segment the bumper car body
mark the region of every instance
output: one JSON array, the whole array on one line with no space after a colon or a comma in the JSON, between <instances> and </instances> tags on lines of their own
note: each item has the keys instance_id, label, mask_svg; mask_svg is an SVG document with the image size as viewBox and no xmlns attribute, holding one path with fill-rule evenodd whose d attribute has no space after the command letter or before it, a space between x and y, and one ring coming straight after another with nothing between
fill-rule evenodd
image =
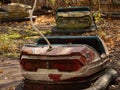
<instances>
[{"instance_id":1,"label":"bumper car body","mask_svg":"<svg viewBox=\"0 0 120 90\"><path fill-rule=\"evenodd\" d=\"M59 87L59 86L63 85L67 86L66 89L70 88L69 85L70 83L74 85L76 84L74 83L80 83L82 84L87 82L88 83L92 82L94 80L98 77L99 77L106 67L106 64L108 60L108 54L109 54L106 47L104 43L99 37L95 36L86 36L88 37L80 36L63 36L65 37L57 36L51 36L53 37L48 37L48 39L52 44L53 47L50 51L45 41L42 38L38 40L37 44L33 45L27 45L23 46L21 53L20 60L21 67L22 73L25 78L25 82L29 84L34 83L42 85L46 87L52 84L53 88L51 87L52 89L40 89L43 90L52 90L54 88L59 88L55 90L60 90ZM56 85L55 87L53 86ZM69 89L72 90L74 89Z\"/></svg>"},{"instance_id":2,"label":"bumper car body","mask_svg":"<svg viewBox=\"0 0 120 90\"><path fill-rule=\"evenodd\" d=\"M79 33L83 32L96 30L97 27L96 26L95 21L94 23L93 18L90 8L86 6L83 6L79 7L72 7L58 8L56 11L55 18L56 22L56 26L52 28L52 33L66 33L64 34L68 33L66 34L71 33Z\"/></svg>"}]
</instances>

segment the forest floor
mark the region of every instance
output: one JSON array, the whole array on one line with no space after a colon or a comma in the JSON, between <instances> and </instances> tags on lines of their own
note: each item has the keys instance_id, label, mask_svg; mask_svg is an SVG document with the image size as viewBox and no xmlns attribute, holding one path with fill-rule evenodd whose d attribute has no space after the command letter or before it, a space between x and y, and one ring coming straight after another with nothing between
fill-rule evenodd
<instances>
[{"instance_id":1,"label":"forest floor","mask_svg":"<svg viewBox=\"0 0 120 90\"><path fill-rule=\"evenodd\" d=\"M20 69L19 60L19 56L21 47L25 44L31 43L35 43L35 42L39 37L39 36L32 28L29 21L25 21L23 22L9 22L1 23L0 26L0 90L15 90L16 86L20 83L21 83L24 78L22 77ZM109 18L110 19L101 19L100 22L97 23L98 29L97 31L81 34L82 36L85 35L85 36L92 35L97 35L101 37L105 42L107 46L110 53L110 61L107 63L118 71L119 76L112 85L109 86L109 90L119 90L120 86L120 20L113 20ZM54 25L55 25L53 17L49 16L39 16L35 22L35 23L42 31L45 34L49 35L51 27Z\"/></svg>"}]
</instances>

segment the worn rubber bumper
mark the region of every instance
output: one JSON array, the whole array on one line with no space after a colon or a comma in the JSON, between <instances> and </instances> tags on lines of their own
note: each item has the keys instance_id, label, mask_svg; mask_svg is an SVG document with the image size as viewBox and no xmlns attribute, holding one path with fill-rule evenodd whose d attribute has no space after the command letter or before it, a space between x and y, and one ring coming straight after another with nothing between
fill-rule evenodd
<instances>
[{"instance_id":1,"label":"worn rubber bumper","mask_svg":"<svg viewBox=\"0 0 120 90\"><path fill-rule=\"evenodd\" d=\"M120 19L120 12L119 11L117 12L102 12L102 17L104 18L111 17L113 19Z\"/></svg>"},{"instance_id":2,"label":"worn rubber bumper","mask_svg":"<svg viewBox=\"0 0 120 90\"><path fill-rule=\"evenodd\" d=\"M97 28L96 24L93 24L91 28L85 29L76 29L78 30L69 29L65 30L67 29L60 29L56 27L53 27L51 30L52 34L70 34L75 33L79 34L77 33L81 34L79 33L89 32L97 30Z\"/></svg>"},{"instance_id":3,"label":"worn rubber bumper","mask_svg":"<svg viewBox=\"0 0 120 90\"><path fill-rule=\"evenodd\" d=\"M109 84L110 84L110 82L117 77L118 74L117 74L117 71L111 68L108 68L96 74L96 75L92 75L92 77L88 77L86 78L87 80L81 82L81 81L72 81L72 82L43 82L43 81L31 81L31 80L26 80L26 79L24 80L24 87L23 90L106 90L107 87L108 87ZM95 83L91 86L91 83ZM98 78L98 79L96 79L96 78ZM94 77L94 80L93 77ZM96 76L97 75L97 77ZM99 76L99 78L98 77ZM95 81L95 80L97 80ZM96 77L96 78L95 77Z\"/></svg>"},{"instance_id":4,"label":"worn rubber bumper","mask_svg":"<svg viewBox=\"0 0 120 90\"><path fill-rule=\"evenodd\" d=\"M105 69L89 77L85 77L87 78L80 81L71 81L55 82L50 82L38 81L34 81L26 79L24 81L24 90L101 90L101 89L105 90L105 89L109 84L117 75L117 71L113 70L115 69L109 68L105 68ZM92 85L91 87L91 83L95 83Z\"/></svg>"},{"instance_id":5,"label":"worn rubber bumper","mask_svg":"<svg viewBox=\"0 0 120 90\"><path fill-rule=\"evenodd\" d=\"M0 18L0 23L7 22L13 22L18 21L16 22L26 21L30 20L30 17L17 17L17 16L13 18ZM34 22L35 20L37 17L38 16L33 16L32 18Z\"/></svg>"}]
</instances>

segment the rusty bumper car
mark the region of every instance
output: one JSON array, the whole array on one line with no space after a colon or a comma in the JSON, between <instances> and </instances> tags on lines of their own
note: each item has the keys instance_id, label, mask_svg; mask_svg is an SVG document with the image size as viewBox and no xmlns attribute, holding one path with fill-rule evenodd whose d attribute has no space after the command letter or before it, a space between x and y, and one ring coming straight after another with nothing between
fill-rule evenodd
<instances>
[{"instance_id":1,"label":"rusty bumper car","mask_svg":"<svg viewBox=\"0 0 120 90\"><path fill-rule=\"evenodd\" d=\"M29 16L29 12L27 10L31 8L31 6L18 3L8 3L10 4L1 5L0 10L0 24L1 22L14 21L18 21L30 19L27 17Z\"/></svg>"},{"instance_id":2,"label":"rusty bumper car","mask_svg":"<svg viewBox=\"0 0 120 90\"><path fill-rule=\"evenodd\" d=\"M78 90L86 88L90 86L92 82L102 75L106 70L106 63L107 63L109 59L108 56L109 54L107 49L103 41L97 36L63 36L65 37L57 36L51 36L46 38L51 42L53 48L49 49L47 44L43 38L40 38L37 43L38 44L30 45L24 45L21 51L20 60L20 62L22 74L23 75L25 79L24 81L25 85L24 86L24 90L72 90Z\"/></svg>"},{"instance_id":3,"label":"rusty bumper car","mask_svg":"<svg viewBox=\"0 0 120 90\"><path fill-rule=\"evenodd\" d=\"M70 33L79 33L93 31L97 29L96 22L95 24L94 18L89 7L85 6L81 6L79 7L67 7L59 8L57 9L55 14L56 26L52 28L52 33L56 33L54 34L59 33L67 34Z\"/></svg>"},{"instance_id":4,"label":"rusty bumper car","mask_svg":"<svg viewBox=\"0 0 120 90\"><path fill-rule=\"evenodd\" d=\"M106 17L104 18L109 17L115 19L119 19L120 17L120 0L100 0L100 5L102 16L102 17Z\"/></svg>"}]
</instances>

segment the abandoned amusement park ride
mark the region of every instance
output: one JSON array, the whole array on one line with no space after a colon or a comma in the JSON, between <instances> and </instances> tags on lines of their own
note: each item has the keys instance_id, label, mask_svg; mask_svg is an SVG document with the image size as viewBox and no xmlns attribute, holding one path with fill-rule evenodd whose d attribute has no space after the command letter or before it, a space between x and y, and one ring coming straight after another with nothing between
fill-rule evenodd
<instances>
[{"instance_id":1,"label":"abandoned amusement park ride","mask_svg":"<svg viewBox=\"0 0 120 90\"><path fill-rule=\"evenodd\" d=\"M94 17L92 16L90 8L85 6L73 7L65 7L61 8L61 7L56 10L55 21L56 19L56 25L51 31L58 34L57 36L52 35L52 36L45 37L38 29L33 23L32 17L37 1L38 0L34 0L33 10L29 9L31 23L34 29L39 33L42 38L39 39L36 43L37 44L27 44L23 46L21 50L20 59L21 71L24 78L24 85L23 90L82 90L106 90L111 81L117 76L117 71L107 66L107 62L109 61L109 53L105 44L103 40L98 36L74 36L66 35L70 32L75 33L73 32L90 31L94 29L92 28L97 28L94 19ZM65 33L65 35L61 37L61 33Z\"/></svg>"},{"instance_id":2,"label":"abandoned amusement park ride","mask_svg":"<svg viewBox=\"0 0 120 90\"><path fill-rule=\"evenodd\" d=\"M109 60L109 53L105 44L102 39L98 36L66 36L68 35L62 36L54 36L54 33L53 36L46 37L35 27L31 17L31 22L33 27L42 37L37 42L37 44L28 44L23 46L21 52L20 58L20 62L22 74L24 77L24 90L78 90L82 89L87 90L97 90L106 89L110 82L114 79L117 74L115 70L111 68L106 65ZM83 7L71 7L67 8L62 8L57 9L56 13L57 13L56 19L57 27L61 29L61 32L63 32L70 29L75 31L75 29L79 30L83 29L90 29L92 25L92 21L89 8ZM31 11L30 15L32 18L32 16L37 0L35 0L35 2L32 10ZM76 16L76 12L77 14L78 16ZM91 83L93 83L92 87ZM77 19L73 19L76 18L77 17ZM67 24L64 23L66 22Z\"/></svg>"},{"instance_id":3,"label":"abandoned amusement park ride","mask_svg":"<svg viewBox=\"0 0 120 90\"><path fill-rule=\"evenodd\" d=\"M53 29L52 27L52 31L53 35L55 33L62 33L66 34L71 33L79 33L87 31L93 31L97 30L97 28L94 17L93 16L89 7L85 6L81 6L77 7L73 6L74 7L68 7L58 8L56 11L55 15L56 23L57 24Z\"/></svg>"}]
</instances>

